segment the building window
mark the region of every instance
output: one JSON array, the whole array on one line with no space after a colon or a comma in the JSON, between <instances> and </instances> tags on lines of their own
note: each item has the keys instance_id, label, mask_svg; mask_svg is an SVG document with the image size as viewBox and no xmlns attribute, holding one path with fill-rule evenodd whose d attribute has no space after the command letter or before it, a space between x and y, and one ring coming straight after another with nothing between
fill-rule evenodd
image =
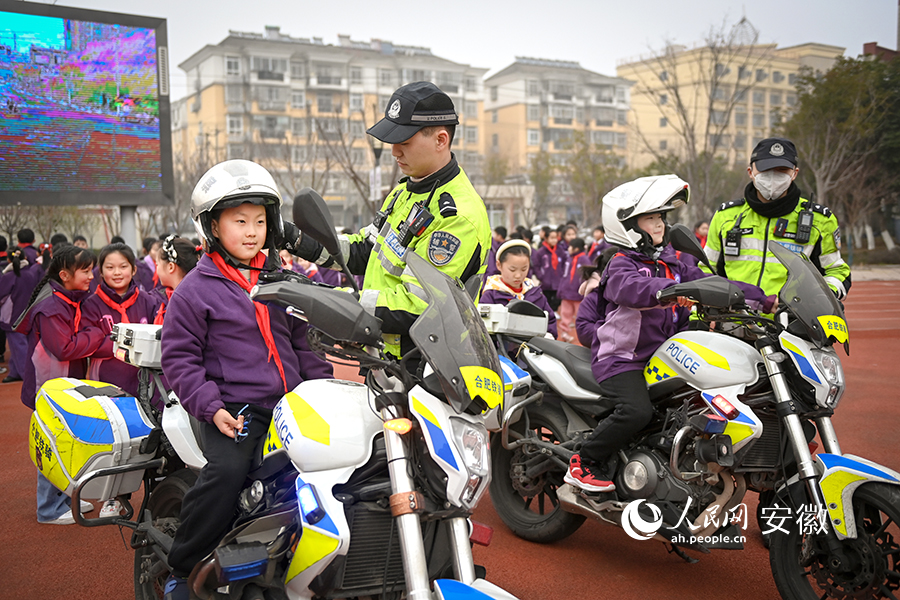
<instances>
[{"instance_id":1,"label":"building window","mask_svg":"<svg viewBox=\"0 0 900 600\"><path fill-rule=\"evenodd\" d=\"M471 76L466 76L464 79L465 92L469 92L473 92L471 93L477 92L477 81L475 77Z\"/></svg>"},{"instance_id":2,"label":"building window","mask_svg":"<svg viewBox=\"0 0 900 600\"><path fill-rule=\"evenodd\" d=\"M664 82L668 80L668 74L665 70L659 73L659 79Z\"/></svg>"},{"instance_id":3,"label":"building window","mask_svg":"<svg viewBox=\"0 0 900 600\"><path fill-rule=\"evenodd\" d=\"M627 111L622 110L618 110L617 113L617 123L620 125L626 125L627 123Z\"/></svg>"},{"instance_id":4,"label":"building window","mask_svg":"<svg viewBox=\"0 0 900 600\"><path fill-rule=\"evenodd\" d=\"M781 122L781 115L779 111L774 111L769 113L769 123L770 127L774 127L778 126Z\"/></svg>"},{"instance_id":5,"label":"building window","mask_svg":"<svg viewBox=\"0 0 900 600\"><path fill-rule=\"evenodd\" d=\"M243 135L243 118L240 116L229 115L227 118L227 131L228 135Z\"/></svg>"},{"instance_id":6,"label":"building window","mask_svg":"<svg viewBox=\"0 0 900 600\"><path fill-rule=\"evenodd\" d=\"M753 91L753 103L761 105L765 103L765 91Z\"/></svg>"},{"instance_id":7,"label":"building window","mask_svg":"<svg viewBox=\"0 0 900 600\"><path fill-rule=\"evenodd\" d=\"M792 106L796 105L796 99L797 99L795 94L786 94L786 103L788 106Z\"/></svg>"},{"instance_id":8,"label":"building window","mask_svg":"<svg viewBox=\"0 0 900 600\"><path fill-rule=\"evenodd\" d=\"M770 96L770 105L781 105L782 101L782 95L779 91L779 93L771 93Z\"/></svg>"},{"instance_id":9,"label":"building window","mask_svg":"<svg viewBox=\"0 0 900 600\"><path fill-rule=\"evenodd\" d=\"M712 110L710 113L710 120L712 124L717 125L723 125L727 123L727 115L726 111L716 110Z\"/></svg>"},{"instance_id":10,"label":"building window","mask_svg":"<svg viewBox=\"0 0 900 600\"><path fill-rule=\"evenodd\" d=\"M498 111L493 109L491 117L491 122L493 123L497 123L498 121Z\"/></svg>"},{"instance_id":11,"label":"building window","mask_svg":"<svg viewBox=\"0 0 900 600\"><path fill-rule=\"evenodd\" d=\"M745 127L747 124L747 114L745 110L736 110L734 118L735 125L741 127Z\"/></svg>"},{"instance_id":12,"label":"building window","mask_svg":"<svg viewBox=\"0 0 900 600\"><path fill-rule=\"evenodd\" d=\"M574 107L560 104L553 104L550 108L550 113L556 124L571 124L574 117Z\"/></svg>"},{"instance_id":13,"label":"building window","mask_svg":"<svg viewBox=\"0 0 900 600\"><path fill-rule=\"evenodd\" d=\"M596 122L596 126L605 127L611 127L616 119L616 111L611 108L595 108L594 113L594 117Z\"/></svg>"},{"instance_id":14,"label":"building window","mask_svg":"<svg viewBox=\"0 0 900 600\"><path fill-rule=\"evenodd\" d=\"M668 123L667 118L663 117L659 119L659 127L666 127Z\"/></svg>"},{"instance_id":15,"label":"building window","mask_svg":"<svg viewBox=\"0 0 900 600\"><path fill-rule=\"evenodd\" d=\"M627 134L623 133L616 133L616 146L620 148L627 148Z\"/></svg>"},{"instance_id":16,"label":"building window","mask_svg":"<svg viewBox=\"0 0 900 600\"><path fill-rule=\"evenodd\" d=\"M791 72L788 76L788 82L791 86L796 84L797 74Z\"/></svg>"},{"instance_id":17,"label":"building window","mask_svg":"<svg viewBox=\"0 0 900 600\"><path fill-rule=\"evenodd\" d=\"M613 103L615 94L615 88L612 86L601 86L598 88L598 92L596 96L596 100L598 103L609 104Z\"/></svg>"},{"instance_id":18,"label":"building window","mask_svg":"<svg viewBox=\"0 0 900 600\"><path fill-rule=\"evenodd\" d=\"M667 105L668 103L668 95L666 94L660 94L659 99L659 104L662 105Z\"/></svg>"},{"instance_id":19,"label":"building window","mask_svg":"<svg viewBox=\"0 0 900 600\"><path fill-rule=\"evenodd\" d=\"M227 149L227 159L230 160L236 159L240 159L244 158L244 149L243 144L228 144Z\"/></svg>"},{"instance_id":20,"label":"building window","mask_svg":"<svg viewBox=\"0 0 900 600\"><path fill-rule=\"evenodd\" d=\"M605 147L610 148L614 145L616 138L614 132L610 131L593 131L593 139L594 143Z\"/></svg>"},{"instance_id":21,"label":"building window","mask_svg":"<svg viewBox=\"0 0 900 600\"><path fill-rule=\"evenodd\" d=\"M233 76L237 76L241 75L241 64L240 57L230 56L225 56L226 68L226 75Z\"/></svg>"},{"instance_id":22,"label":"building window","mask_svg":"<svg viewBox=\"0 0 900 600\"><path fill-rule=\"evenodd\" d=\"M498 134L494 133L496 134L492 134L492 147L497 148L499 144L498 143Z\"/></svg>"},{"instance_id":23,"label":"building window","mask_svg":"<svg viewBox=\"0 0 900 600\"><path fill-rule=\"evenodd\" d=\"M343 66L330 64L320 63L315 65L316 80L318 85L342 85L342 80Z\"/></svg>"},{"instance_id":24,"label":"building window","mask_svg":"<svg viewBox=\"0 0 900 600\"><path fill-rule=\"evenodd\" d=\"M333 97L330 93L328 94L317 94L317 111L320 113L328 113L333 112Z\"/></svg>"},{"instance_id":25,"label":"building window","mask_svg":"<svg viewBox=\"0 0 900 600\"><path fill-rule=\"evenodd\" d=\"M753 116L753 127L761 128L765 126L765 117L763 109L754 109Z\"/></svg>"},{"instance_id":26,"label":"building window","mask_svg":"<svg viewBox=\"0 0 900 600\"><path fill-rule=\"evenodd\" d=\"M285 59L253 56L252 59L252 70L258 72L264 72L282 74L288 70L288 61Z\"/></svg>"},{"instance_id":27,"label":"building window","mask_svg":"<svg viewBox=\"0 0 900 600\"><path fill-rule=\"evenodd\" d=\"M298 164L306 163L308 154L307 152L307 148L304 144L304 146L291 146L291 159L293 163Z\"/></svg>"},{"instance_id":28,"label":"building window","mask_svg":"<svg viewBox=\"0 0 900 600\"><path fill-rule=\"evenodd\" d=\"M531 97L540 96L540 82L536 80L527 80L527 95Z\"/></svg>"},{"instance_id":29,"label":"building window","mask_svg":"<svg viewBox=\"0 0 900 600\"><path fill-rule=\"evenodd\" d=\"M350 134L352 138L362 138L364 135L364 122L356 120L350 120Z\"/></svg>"},{"instance_id":30,"label":"building window","mask_svg":"<svg viewBox=\"0 0 900 600\"><path fill-rule=\"evenodd\" d=\"M244 99L243 86L239 84L225 84L225 100L226 104L233 104L242 103Z\"/></svg>"},{"instance_id":31,"label":"building window","mask_svg":"<svg viewBox=\"0 0 900 600\"><path fill-rule=\"evenodd\" d=\"M742 133L735 134L733 147L737 150L744 150L746 147L747 140L746 136Z\"/></svg>"},{"instance_id":32,"label":"building window","mask_svg":"<svg viewBox=\"0 0 900 600\"><path fill-rule=\"evenodd\" d=\"M306 107L305 92L296 90L291 92L291 107L294 109L302 109Z\"/></svg>"},{"instance_id":33,"label":"building window","mask_svg":"<svg viewBox=\"0 0 900 600\"><path fill-rule=\"evenodd\" d=\"M298 61L291 61L290 66L291 80L300 80L305 79L305 63Z\"/></svg>"},{"instance_id":34,"label":"building window","mask_svg":"<svg viewBox=\"0 0 900 600\"><path fill-rule=\"evenodd\" d=\"M746 103L748 95L747 92L747 88L739 90L735 90L734 98L736 102L741 103Z\"/></svg>"},{"instance_id":35,"label":"building window","mask_svg":"<svg viewBox=\"0 0 900 600\"><path fill-rule=\"evenodd\" d=\"M749 77L751 73L750 69L749 69L745 66L740 66L739 69L738 74L738 78L741 79L745 79Z\"/></svg>"},{"instance_id":36,"label":"building window","mask_svg":"<svg viewBox=\"0 0 900 600\"><path fill-rule=\"evenodd\" d=\"M730 73L730 69L721 63L717 63L715 66L715 75L720 78L726 76Z\"/></svg>"},{"instance_id":37,"label":"building window","mask_svg":"<svg viewBox=\"0 0 900 600\"><path fill-rule=\"evenodd\" d=\"M498 97L498 91L497 86L492 86L490 89L490 97L491 101L497 101Z\"/></svg>"},{"instance_id":38,"label":"building window","mask_svg":"<svg viewBox=\"0 0 900 600\"><path fill-rule=\"evenodd\" d=\"M724 87L718 86L713 89L712 96L714 100L726 100L729 94L729 90Z\"/></svg>"},{"instance_id":39,"label":"building window","mask_svg":"<svg viewBox=\"0 0 900 600\"><path fill-rule=\"evenodd\" d=\"M307 134L306 119L302 118L292 118L291 130L292 136L299 137L305 137Z\"/></svg>"},{"instance_id":40,"label":"building window","mask_svg":"<svg viewBox=\"0 0 900 600\"><path fill-rule=\"evenodd\" d=\"M363 148L352 148L350 151L350 156L351 164L358 166L363 166L365 163L365 154Z\"/></svg>"},{"instance_id":41,"label":"building window","mask_svg":"<svg viewBox=\"0 0 900 600\"><path fill-rule=\"evenodd\" d=\"M757 69L756 72L756 81L759 82L763 82L767 78L767 74L765 70L763 69Z\"/></svg>"},{"instance_id":42,"label":"building window","mask_svg":"<svg viewBox=\"0 0 900 600\"><path fill-rule=\"evenodd\" d=\"M628 88L623 86L618 86L616 89L616 98L617 102L622 103L628 103Z\"/></svg>"},{"instance_id":43,"label":"building window","mask_svg":"<svg viewBox=\"0 0 900 600\"><path fill-rule=\"evenodd\" d=\"M465 101L464 106L464 114L466 118L473 118L477 117L477 101Z\"/></svg>"},{"instance_id":44,"label":"building window","mask_svg":"<svg viewBox=\"0 0 900 600\"><path fill-rule=\"evenodd\" d=\"M532 129L527 130L527 145L540 145L540 130Z\"/></svg>"},{"instance_id":45,"label":"building window","mask_svg":"<svg viewBox=\"0 0 900 600\"><path fill-rule=\"evenodd\" d=\"M465 142L473 144L478 142L478 128L475 126L467 126L465 129ZM496 139L496 134L494 134L494 138Z\"/></svg>"},{"instance_id":46,"label":"building window","mask_svg":"<svg viewBox=\"0 0 900 600\"><path fill-rule=\"evenodd\" d=\"M773 83L780 83L785 80L785 76L779 71L773 71L772 75L772 79Z\"/></svg>"},{"instance_id":47,"label":"building window","mask_svg":"<svg viewBox=\"0 0 900 600\"><path fill-rule=\"evenodd\" d=\"M527 121L540 121L540 105L527 105Z\"/></svg>"},{"instance_id":48,"label":"building window","mask_svg":"<svg viewBox=\"0 0 900 600\"><path fill-rule=\"evenodd\" d=\"M361 111L364 109L363 100L363 95L359 94L351 93L349 96L349 107L350 111Z\"/></svg>"},{"instance_id":49,"label":"building window","mask_svg":"<svg viewBox=\"0 0 900 600\"><path fill-rule=\"evenodd\" d=\"M662 151L666 151L667 149L667 140L660 140L659 143L659 150Z\"/></svg>"},{"instance_id":50,"label":"building window","mask_svg":"<svg viewBox=\"0 0 900 600\"><path fill-rule=\"evenodd\" d=\"M394 71L387 69L379 69L379 82L381 86L388 87L394 87Z\"/></svg>"},{"instance_id":51,"label":"building window","mask_svg":"<svg viewBox=\"0 0 900 600\"><path fill-rule=\"evenodd\" d=\"M350 75L350 84L362 84L363 80L362 67L351 67L349 75Z\"/></svg>"}]
</instances>

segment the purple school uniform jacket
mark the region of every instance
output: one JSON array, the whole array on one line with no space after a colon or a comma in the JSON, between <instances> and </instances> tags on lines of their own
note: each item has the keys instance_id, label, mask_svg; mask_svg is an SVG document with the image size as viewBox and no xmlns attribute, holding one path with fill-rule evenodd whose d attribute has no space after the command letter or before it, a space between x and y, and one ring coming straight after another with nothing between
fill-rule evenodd
<instances>
[{"instance_id":1,"label":"purple school uniform jacket","mask_svg":"<svg viewBox=\"0 0 900 600\"><path fill-rule=\"evenodd\" d=\"M249 403L272 408L286 391L274 359L268 359L268 350L257 323L254 305L247 292L220 272L208 255L204 255L178 286L169 301L162 333L162 367L169 383L188 412L200 420L211 422L214 414L227 403ZM310 350L306 341L307 324L289 316L278 305L268 304L271 331L282 362L288 391L304 380L333 377L332 366Z\"/></svg>"},{"instance_id":2,"label":"purple school uniform jacket","mask_svg":"<svg viewBox=\"0 0 900 600\"><path fill-rule=\"evenodd\" d=\"M597 242L598 241L593 242L588 251L588 255L589 259L592 263L595 263L600 254L607 248L611 245L604 238Z\"/></svg>"},{"instance_id":3,"label":"purple school uniform jacket","mask_svg":"<svg viewBox=\"0 0 900 600\"><path fill-rule=\"evenodd\" d=\"M6 299L0 308L0 326L7 331L12 331L11 326L27 307L35 288L44 276L45 272L40 264L31 263L21 270L18 276L12 270L0 276L0 299Z\"/></svg>"},{"instance_id":4,"label":"purple school uniform jacket","mask_svg":"<svg viewBox=\"0 0 900 600\"><path fill-rule=\"evenodd\" d=\"M659 262L633 250L621 250L623 256L616 256L611 259L601 279L602 292L606 301L605 321L595 328L596 345L592 342L593 355L592 371L598 382L627 371L642 370L652 354L668 338L686 328L691 310L674 304L660 305L655 293L676 283L690 281L710 276L695 267L685 265L676 259L673 252L667 251ZM740 282L733 282L744 291L746 302L751 308L769 310L774 302L775 296L766 297L758 287ZM667 265L671 278L667 277Z\"/></svg>"},{"instance_id":5,"label":"purple school uniform jacket","mask_svg":"<svg viewBox=\"0 0 900 600\"><path fill-rule=\"evenodd\" d=\"M536 285L529 279L525 280L522 291L517 294L504 283L499 275L495 275L486 279L479 303L506 305L513 299L525 300L536 305L548 314L548 332L557 337L557 327L555 315L542 291L540 286Z\"/></svg>"},{"instance_id":6,"label":"purple school uniform jacket","mask_svg":"<svg viewBox=\"0 0 900 600\"><path fill-rule=\"evenodd\" d=\"M558 290L559 283L566 265L566 256L559 253L559 243L552 252L546 245L542 244L532 254L532 264L535 274L540 281L540 284L543 289L555 291ZM552 255L555 251L557 258L557 264L555 270L553 266Z\"/></svg>"},{"instance_id":7,"label":"purple school uniform jacket","mask_svg":"<svg viewBox=\"0 0 900 600\"><path fill-rule=\"evenodd\" d=\"M586 266L590 266L591 262L586 253L582 253L576 256L570 256L566 266L557 291L558 296L561 300L580 301L584 298L579 292L579 288L583 281L580 267Z\"/></svg>"},{"instance_id":8,"label":"purple school uniform jacket","mask_svg":"<svg viewBox=\"0 0 900 600\"><path fill-rule=\"evenodd\" d=\"M88 379L113 384L134 396L138 391L138 369L113 357L113 342L107 337L104 343L91 357L88 375ZM120 296L101 280L99 287L112 300L117 303L125 302L135 294L139 294L136 301L125 310L130 323L153 323L161 301L158 294L147 291L139 290L136 281L132 280L130 287L124 296ZM107 305L95 292L85 299L82 306L82 328L91 327L107 330L100 323L107 318L111 319L111 324L116 324L122 321L120 313Z\"/></svg>"},{"instance_id":9,"label":"purple school uniform jacket","mask_svg":"<svg viewBox=\"0 0 900 600\"><path fill-rule=\"evenodd\" d=\"M75 308L54 294L34 305L18 330L28 335L28 359L25 363L21 393L21 401L32 410L35 406L35 395L38 387L50 379L58 377L68 377L81 378L85 377L86 357L98 349L107 337L103 330L91 327L84 328L74 331ZM55 292L59 292L74 302L80 302L89 292L67 290L52 279L49 284Z\"/></svg>"},{"instance_id":10,"label":"purple school uniform jacket","mask_svg":"<svg viewBox=\"0 0 900 600\"><path fill-rule=\"evenodd\" d=\"M491 247L487 258L486 269L484 276L486 278L499 273L496 264L497 252L502 244L499 240L492 239Z\"/></svg>"}]
</instances>

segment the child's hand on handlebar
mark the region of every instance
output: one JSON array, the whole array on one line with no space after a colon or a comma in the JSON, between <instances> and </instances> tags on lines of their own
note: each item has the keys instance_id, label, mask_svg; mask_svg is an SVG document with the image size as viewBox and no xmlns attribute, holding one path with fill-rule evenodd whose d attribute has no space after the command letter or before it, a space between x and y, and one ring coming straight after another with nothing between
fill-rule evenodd
<instances>
[{"instance_id":1,"label":"child's hand on handlebar","mask_svg":"<svg viewBox=\"0 0 900 600\"><path fill-rule=\"evenodd\" d=\"M691 307L696 302L684 296L680 296L676 298L675 302L678 306L685 307Z\"/></svg>"}]
</instances>

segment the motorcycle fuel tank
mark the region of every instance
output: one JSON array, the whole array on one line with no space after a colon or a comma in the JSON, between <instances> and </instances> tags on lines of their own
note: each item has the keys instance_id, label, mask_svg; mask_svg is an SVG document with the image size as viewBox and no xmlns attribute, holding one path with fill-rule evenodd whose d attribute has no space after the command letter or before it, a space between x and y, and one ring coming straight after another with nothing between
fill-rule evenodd
<instances>
[{"instance_id":1,"label":"motorcycle fuel tank","mask_svg":"<svg viewBox=\"0 0 900 600\"><path fill-rule=\"evenodd\" d=\"M657 350L648 362L644 372L645 378L649 387L674 379L680 379L697 389L709 389L741 384L751 385L756 382L759 376L757 365L763 361L760 354L752 345L725 334L705 331L684 331L666 340Z\"/></svg>"},{"instance_id":2,"label":"motorcycle fuel tank","mask_svg":"<svg viewBox=\"0 0 900 600\"><path fill-rule=\"evenodd\" d=\"M263 452L265 459L270 454L286 451L294 465L302 472L321 471L361 465L367 461L372 450L372 438L382 430L382 422L369 403L369 395L367 386L358 383L338 380L311 380L303 382L282 398L274 409Z\"/></svg>"}]
</instances>

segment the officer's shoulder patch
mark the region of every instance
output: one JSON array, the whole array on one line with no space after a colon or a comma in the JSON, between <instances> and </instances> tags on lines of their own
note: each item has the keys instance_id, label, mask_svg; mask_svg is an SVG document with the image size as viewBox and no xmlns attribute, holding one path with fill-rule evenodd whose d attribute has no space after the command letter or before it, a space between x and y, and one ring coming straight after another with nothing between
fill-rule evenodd
<instances>
[{"instance_id":1,"label":"officer's shoulder patch","mask_svg":"<svg viewBox=\"0 0 900 600\"><path fill-rule=\"evenodd\" d=\"M442 217L449 217L457 215L457 208L453 197L447 192L442 192L438 200L439 211Z\"/></svg>"},{"instance_id":2,"label":"officer's shoulder patch","mask_svg":"<svg viewBox=\"0 0 900 600\"><path fill-rule=\"evenodd\" d=\"M741 198L722 203L717 210L723 210L744 205L746 203L745 199Z\"/></svg>"},{"instance_id":3,"label":"officer's shoulder patch","mask_svg":"<svg viewBox=\"0 0 900 600\"><path fill-rule=\"evenodd\" d=\"M435 231L431 236L428 248L428 258L435 266L439 267L447 265L452 259L460 247L461 243L458 237L444 231Z\"/></svg>"},{"instance_id":4,"label":"officer's shoulder patch","mask_svg":"<svg viewBox=\"0 0 900 600\"><path fill-rule=\"evenodd\" d=\"M825 217L829 217L833 214L830 208L820 204L814 203L810 201L806 201L803 205L804 209L824 215Z\"/></svg>"}]
</instances>

